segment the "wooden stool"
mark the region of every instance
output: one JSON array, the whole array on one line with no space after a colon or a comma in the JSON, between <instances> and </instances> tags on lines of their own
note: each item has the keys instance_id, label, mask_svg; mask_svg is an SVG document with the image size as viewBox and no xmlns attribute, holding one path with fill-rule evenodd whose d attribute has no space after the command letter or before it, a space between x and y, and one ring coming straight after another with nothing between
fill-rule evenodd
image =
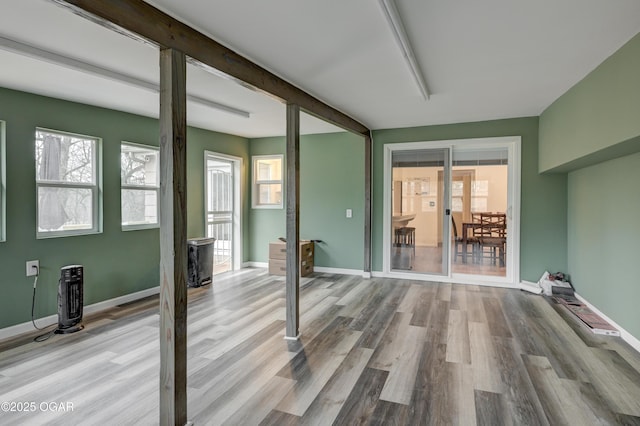
<instances>
[{"instance_id":1,"label":"wooden stool","mask_svg":"<svg viewBox=\"0 0 640 426\"><path fill-rule=\"evenodd\" d=\"M411 249L410 261L410 265L409 269L412 269L415 256L415 227L401 227L394 230L394 247L399 248L406 247Z\"/></svg>"},{"instance_id":2,"label":"wooden stool","mask_svg":"<svg viewBox=\"0 0 640 426\"><path fill-rule=\"evenodd\" d=\"M415 227L401 227L395 229L395 239L394 244L404 246L411 246L415 248Z\"/></svg>"}]
</instances>

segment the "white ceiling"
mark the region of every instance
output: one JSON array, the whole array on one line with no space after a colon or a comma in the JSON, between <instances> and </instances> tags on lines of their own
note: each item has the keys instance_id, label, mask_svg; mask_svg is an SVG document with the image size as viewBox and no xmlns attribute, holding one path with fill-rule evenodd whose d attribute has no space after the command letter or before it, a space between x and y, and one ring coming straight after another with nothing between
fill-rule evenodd
<instances>
[{"instance_id":1,"label":"white ceiling","mask_svg":"<svg viewBox=\"0 0 640 426\"><path fill-rule=\"evenodd\" d=\"M373 129L403 127L539 115L551 103L640 31L640 1L632 0L395 0L432 96L424 101L396 44L377 0L334 0L312 1L286 0L154 0L148 2L206 34ZM158 83L158 54L156 49L91 23L46 0L6 0L0 19L0 36L138 80ZM0 47L0 86L157 117L158 94L144 87L56 63L49 63ZM189 65L188 70L188 90L189 94L251 113L248 119L193 102L188 104L188 120L191 125L247 137L281 135L285 134L285 106L275 100ZM305 114L301 127L303 134L337 131L335 127Z\"/></svg>"}]
</instances>

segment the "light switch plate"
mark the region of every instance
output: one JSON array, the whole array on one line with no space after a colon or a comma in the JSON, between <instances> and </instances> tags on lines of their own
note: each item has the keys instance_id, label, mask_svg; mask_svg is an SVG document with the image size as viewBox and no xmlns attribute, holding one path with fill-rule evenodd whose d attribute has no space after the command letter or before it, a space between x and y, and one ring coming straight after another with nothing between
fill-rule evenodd
<instances>
[{"instance_id":1,"label":"light switch plate","mask_svg":"<svg viewBox=\"0 0 640 426\"><path fill-rule=\"evenodd\" d=\"M346 209L346 218L352 218L352 209Z\"/></svg>"}]
</instances>

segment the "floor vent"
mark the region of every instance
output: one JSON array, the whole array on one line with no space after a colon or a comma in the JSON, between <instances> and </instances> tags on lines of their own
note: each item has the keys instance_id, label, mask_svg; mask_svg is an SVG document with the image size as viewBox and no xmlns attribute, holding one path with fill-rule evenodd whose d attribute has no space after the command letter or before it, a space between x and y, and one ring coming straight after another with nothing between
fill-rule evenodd
<instances>
[{"instance_id":1,"label":"floor vent","mask_svg":"<svg viewBox=\"0 0 640 426\"><path fill-rule=\"evenodd\" d=\"M620 332L603 319L589 308L589 307L573 296L567 295L555 295L553 299L582 321L593 333L598 334L616 336L620 336Z\"/></svg>"}]
</instances>

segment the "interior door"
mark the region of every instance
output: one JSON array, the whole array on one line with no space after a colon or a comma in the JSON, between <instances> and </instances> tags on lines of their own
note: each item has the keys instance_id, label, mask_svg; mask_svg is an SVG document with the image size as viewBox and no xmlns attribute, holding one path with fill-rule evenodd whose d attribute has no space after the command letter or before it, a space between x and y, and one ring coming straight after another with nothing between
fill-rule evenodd
<instances>
[{"instance_id":1,"label":"interior door","mask_svg":"<svg viewBox=\"0 0 640 426\"><path fill-rule=\"evenodd\" d=\"M441 184L449 181L450 171L449 156L450 148L438 148L401 151L393 151L391 160L392 198L391 205L390 266L390 270L435 275L448 275L449 238L443 237L449 235L449 196L450 186Z\"/></svg>"}]
</instances>

